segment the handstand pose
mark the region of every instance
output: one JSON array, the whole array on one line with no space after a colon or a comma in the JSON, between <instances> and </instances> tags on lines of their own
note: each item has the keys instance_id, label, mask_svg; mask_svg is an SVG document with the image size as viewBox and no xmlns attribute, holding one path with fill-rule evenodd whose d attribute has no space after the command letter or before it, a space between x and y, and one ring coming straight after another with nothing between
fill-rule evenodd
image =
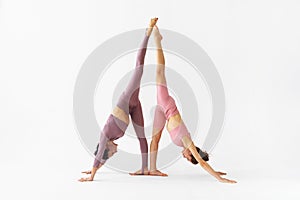
<instances>
[{"instance_id":1,"label":"handstand pose","mask_svg":"<svg viewBox=\"0 0 300 200\"><path fill-rule=\"evenodd\" d=\"M150 22L149 27L146 32L144 39L140 48L137 54L137 58L135 70L129 83L127 87L118 100L117 105L113 110L108 119L101 133L100 140L95 153L96 156L94 162L93 167L91 171L87 171L81 172L87 174L91 174L90 177L78 179L82 182L87 181L93 181L96 172L105 162L109 158L117 151L117 145L113 141L123 136L127 127L129 123L129 115L130 115L134 128L140 143L140 147L142 156L142 169L133 174L148 174L148 146L144 131L144 121L141 104L139 98L139 89L142 76L143 72L144 60L146 52L148 41L154 26L156 23L158 18L153 18Z\"/></svg>"},{"instance_id":2,"label":"handstand pose","mask_svg":"<svg viewBox=\"0 0 300 200\"><path fill-rule=\"evenodd\" d=\"M157 95L157 107L155 113L152 135L152 139L150 147L150 175L167 176L167 175L157 170L156 165L158 146L159 141L166 121L167 121L166 127L170 135L173 142L178 146L183 147L182 154L186 159L194 164L198 163L209 173L221 182L230 183L236 183L236 181L227 179L220 176L222 175L226 175L226 173L214 171L212 167L205 161L209 160L207 153L200 150L200 148L196 147L193 142L187 129L182 119L180 114L177 109L174 99L169 95L166 81L165 72L165 61L162 47L161 43L162 37L157 27L155 25L153 34L157 49L157 68L156 73Z\"/></svg>"}]
</instances>

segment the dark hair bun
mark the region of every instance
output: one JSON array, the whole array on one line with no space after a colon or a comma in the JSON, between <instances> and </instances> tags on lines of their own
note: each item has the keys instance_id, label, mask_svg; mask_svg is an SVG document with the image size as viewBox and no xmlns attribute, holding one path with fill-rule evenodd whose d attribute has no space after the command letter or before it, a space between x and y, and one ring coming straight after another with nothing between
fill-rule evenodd
<instances>
[{"instance_id":1,"label":"dark hair bun","mask_svg":"<svg viewBox=\"0 0 300 200\"><path fill-rule=\"evenodd\" d=\"M197 151L201 157L204 161L209 161L209 156L207 152L203 152L199 147L196 147ZM198 164L198 162L193 155L190 156L192 157L191 162L194 164Z\"/></svg>"}]
</instances>

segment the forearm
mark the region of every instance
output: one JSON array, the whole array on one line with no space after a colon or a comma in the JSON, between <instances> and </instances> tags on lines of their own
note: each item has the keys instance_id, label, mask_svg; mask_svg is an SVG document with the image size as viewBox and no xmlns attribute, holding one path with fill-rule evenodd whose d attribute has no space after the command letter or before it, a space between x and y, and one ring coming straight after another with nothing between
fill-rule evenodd
<instances>
[{"instance_id":1,"label":"forearm","mask_svg":"<svg viewBox=\"0 0 300 200\"><path fill-rule=\"evenodd\" d=\"M99 168L99 166L103 164L106 161L103 158L104 152L106 148L106 143L108 142L108 138L106 137L104 132L102 132L100 136L100 139L98 151L95 157L93 167L95 168Z\"/></svg>"},{"instance_id":2,"label":"forearm","mask_svg":"<svg viewBox=\"0 0 300 200\"><path fill-rule=\"evenodd\" d=\"M93 180L97 171L102 165L101 163L99 166L100 167L93 167L91 171L91 179Z\"/></svg>"},{"instance_id":3,"label":"forearm","mask_svg":"<svg viewBox=\"0 0 300 200\"><path fill-rule=\"evenodd\" d=\"M220 178L219 176L209 164L203 160L197 151L197 150L194 144L190 138L186 137L184 137L183 140L183 142L186 148L188 148L191 152L192 154L198 162L203 169L204 169L210 174L218 179Z\"/></svg>"},{"instance_id":4,"label":"forearm","mask_svg":"<svg viewBox=\"0 0 300 200\"><path fill-rule=\"evenodd\" d=\"M200 166L210 174L215 177L215 178L219 180L220 178L219 174L217 173L216 172L207 162L203 161L198 163L201 165Z\"/></svg>"},{"instance_id":5,"label":"forearm","mask_svg":"<svg viewBox=\"0 0 300 200\"><path fill-rule=\"evenodd\" d=\"M194 146L193 144L190 150L191 151L193 155L196 159L202 168L205 170L210 174L215 177L215 178L219 180L220 178L219 174L217 174L215 170L206 162L202 159L196 150L197 149L193 149L193 145Z\"/></svg>"},{"instance_id":6,"label":"forearm","mask_svg":"<svg viewBox=\"0 0 300 200\"><path fill-rule=\"evenodd\" d=\"M100 167L93 167L91 171L86 171L81 173L90 174L92 174L88 177L79 179L78 181L82 182L93 181L96 173L97 171L102 165L98 166Z\"/></svg>"}]
</instances>

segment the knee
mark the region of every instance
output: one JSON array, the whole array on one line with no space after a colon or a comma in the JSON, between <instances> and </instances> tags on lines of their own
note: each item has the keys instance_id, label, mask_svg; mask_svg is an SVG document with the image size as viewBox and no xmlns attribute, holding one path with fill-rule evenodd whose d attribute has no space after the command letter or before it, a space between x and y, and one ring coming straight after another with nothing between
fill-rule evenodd
<instances>
[{"instance_id":1,"label":"knee","mask_svg":"<svg viewBox=\"0 0 300 200\"><path fill-rule=\"evenodd\" d=\"M154 148L152 147L157 147L159 143L159 141L153 138L152 139L152 140L150 144L151 147Z\"/></svg>"},{"instance_id":2,"label":"knee","mask_svg":"<svg viewBox=\"0 0 300 200\"><path fill-rule=\"evenodd\" d=\"M159 145L159 140L153 138L150 144L150 149L151 151L156 150L158 149Z\"/></svg>"},{"instance_id":3,"label":"knee","mask_svg":"<svg viewBox=\"0 0 300 200\"><path fill-rule=\"evenodd\" d=\"M138 68L143 68L144 64L144 61L142 60L137 60L136 63L136 67ZM143 69L141 69L141 70L142 70Z\"/></svg>"},{"instance_id":4,"label":"knee","mask_svg":"<svg viewBox=\"0 0 300 200\"><path fill-rule=\"evenodd\" d=\"M152 137L151 144L158 144L160 140L160 134L154 134Z\"/></svg>"}]
</instances>

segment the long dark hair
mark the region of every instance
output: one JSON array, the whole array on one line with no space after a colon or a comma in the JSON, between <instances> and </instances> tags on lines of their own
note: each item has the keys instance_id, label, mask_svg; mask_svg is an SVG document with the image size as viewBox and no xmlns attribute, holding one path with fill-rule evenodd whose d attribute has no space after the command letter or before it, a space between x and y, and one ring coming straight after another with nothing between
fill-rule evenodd
<instances>
[{"instance_id":1,"label":"long dark hair","mask_svg":"<svg viewBox=\"0 0 300 200\"><path fill-rule=\"evenodd\" d=\"M110 151L106 148L103 154L103 155L102 159L107 160L108 158L108 151ZM99 143L98 143L95 151L94 154L96 156L98 152L99 147Z\"/></svg>"}]
</instances>

